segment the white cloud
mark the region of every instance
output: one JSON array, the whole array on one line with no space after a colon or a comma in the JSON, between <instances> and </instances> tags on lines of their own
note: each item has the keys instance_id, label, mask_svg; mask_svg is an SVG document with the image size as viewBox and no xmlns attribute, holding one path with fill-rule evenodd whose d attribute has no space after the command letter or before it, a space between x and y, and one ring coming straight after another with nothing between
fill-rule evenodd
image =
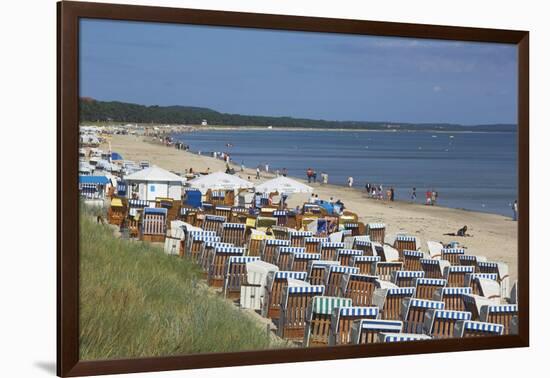
<instances>
[{"instance_id":1,"label":"white cloud","mask_svg":"<svg viewBox=\"0 0 550 378\"><path fill-rule=\"evenodd\" d=\"M435 87L434 85L432 89L434 93L435 91L436 93L441 91L442 89L439 85L435 85Z\"/></svg>"}]
</instances>

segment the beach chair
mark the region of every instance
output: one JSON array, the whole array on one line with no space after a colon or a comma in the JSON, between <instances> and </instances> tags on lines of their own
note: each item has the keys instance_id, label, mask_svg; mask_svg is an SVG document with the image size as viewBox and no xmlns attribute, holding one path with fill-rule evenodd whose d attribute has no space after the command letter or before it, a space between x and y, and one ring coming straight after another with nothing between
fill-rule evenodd
<instances>
[{"instance_id":1,"label":"beach chair","mask_svg":"<svg viewBox=\"0 0 550 378\"><path fill-rule=\"evenodd\" d=\"M276 226L277 222L277 218L271 217L261 216L257 216L255 222L255 228L259 230L265 231L272 228L274 226Z\"/></svg>"},{"instance_id":2,"label":"beach chair","mask_svg":"<svg viewBox=\"0 0 550 378\"><path fill-rule=\"evenodd\" d=\"M471 320L472 315L470 312L462 311L438 310L432 309L426 312L425 317L425 321L423 327L423 332L435 339L450 338L454 336L454 327L458 321Z\"/></svg>"},{"instance_id":3,"label":"beach chair","mask_svg":"<svg viewBox=\"0 0 550 378\"><path fill-rule=\"evenodd\" d=\"M385 237L386 225L382 223L368 223L366 227L366 232L369 237L370 237L371 241L376 242L383 244L384 244L385 240Z\"/></svg>"},{"instance_id":4,"label":"beach chair","mask_svg":"<svg viewBox=\"0 0 550 378\"><path fill-rule=\"evenodd\" d=\"M308 266L309 261L320 260L320 253L305 253L292 253L289 257L288 270L293 271L303 271L307 272Z\"/></svg>"},{"instance_id":5,"label":"beach chair","mask_svg":"<svg viewBox=\"0 0 550 378\"><path fill-rule=\"evenodd\" d=\"M307 286L286 286L283 290L283 297L281 301L281 308L277 331L279 336L287 340L300 341L304 339L307 315L307 308L315 296L320 296L324 294L324 286L320 285L311 285Z\"/></svg>"},{"instance_id":6,"label":"beach chair","mask_svg":"<svg viewBox=\"0 0 550 378\"><path fill-rule=\"evenodd\" d=\"M356 236L348 235L343 235L342 239L341 240L344 244L344 248L347 249L358 249L355 246L356 242L361 241L370 242L370 239L368 235L354 235Z\"/></svg>"},{"instance_id":7,"label":"beach chair","mask_svg":"<svg viewBox=\"0 0 550 378\"><path fill-rule=\"evenodd\" d=\"M245 252L245 249L240 247L227 247L218 245L214 247L214 251L213 254L209 260L208 267L208 272L207 281L209 286L216 287L223 287L226 265L227 262L231 256L243 256Z\"/></svg>"},{"instance_id":8,"label":"beach chair","mask_svg":"<svg viewBox=\"0 0 550 378\"><path fill-rule=\"evenodd\" d=\"M232 215L232 210L231 206L216 205L214 211L214 215L218 216L222 216L226 218L226 220L230 219Z\"/></svg>"},{"instance_id":9,"label":"beach chair","mask_svg":"<svg viewBox=\"0 0 550 378\"><path fill-rule=\"evenodd\" d=\"M466 283L466 274L471 274L475 272L475 267L471 266L452 265L444 268L444 277L448 282L447 286L452 287L464 287Z\"/></svg>"},{"instance_id":10,"label":"beach chair","mask_svg":"<svg viewBox=\"0 0 550 378\"><path fill-rule=\"evenodd\" d=\"M304 240L304 246L306 250L307 253L320 253L321 243L329 240L327 238L313 237L306 237Z\"/></svg>"},{"instance_id":11,"label":"beach chair","mask_svg":"<svg viewBox=\"0 0 550 378\"><path fill-rule=\"evenodd\" d=\"M370 240L360 239L354 239L353 249L360 250L362 251L364 256L375 256L377 255L374 244Z\"/></svg>"},{"instance_id":12,"label":"beach chair","mask_svg":"<svg viewBox=\"0 0 550 378\"><path fill-rule=\"evenodd\" d=\"M285 246L287 247L291 245L289 240L273 239L264 239L262 245L260 255L262 260L270 263L274 263L274 259L275 253L278 247Z\"/></svg>"},{"instance_id":13,"label":"beach chair","mask_svg":"<svg viewBox=\"0 0 550 378\"><path fill-rule=\"evenodd\" d=\"M237 246L241 247L244 245L245 231L246 227L245 224L237 223L223 223L222 228L222 241L226 243L231 243Z\"/></svg>"},{"instance_id":14,"label":"beach chair","mask_svg":"<svg viewBox=\"0 0 550 378\"><path fill-rule=\"evenodd\" d=\"M341 280L340 292L343 297L350 298L354 306L371 306L373 294L377 286L378 277L376 276L353 273L346 273Z\"/></svg>"},{"instance_id":15,"label":"beach chair","mask_svg":"<svg viewBox=\"0 0 550 378\"><path fill-rule=\"evenodd\" d=\"M500 299L501 293L500 286L498 282L498 274L494 273L473 273L465 275L465 286L468 286L472 288L472 294L486 297L489 299Z\"/></svg>"},{"instance_id":16,"label":"beach chair","mask_svg":"<svg viewBox=\"0 0 550 378\"><path fill-rule=\"evenodd\" d=\"M380 261L375 264L374 267L375 270L371 274L379 276L381 280L390 281L392 276L392 272L400 270L403 270L403 262L392 262Z\"/></svg>"},{"instance_id":17,"label":"beach chair","mask_svg":"<svg viewBox=\"0 0 550 378\"><path fill-rule=\"evenodd\" d=\"M407 298L403 300L401 318L404 323L404 332L411 333L422 333L426 312L431 309L442 310L444 309L444 302L415 298Z\"/></svg>"},{"instance_id":18,"label":"beach chair","mask_svg":"<svg viewBox=\"0 0 550 378\"><path fill-rule=\"evenodd\" d=\"M326 260L334 260L336 256L336 251L339 249L344 248L344 243L340 242L335 242L325 241L321 243L320 249L321 259Z\"/></svg>"},{"instance_id":19,"label":"beach chair","mask_svg":"<svg viewBox=\"0 0 550 378\"><path fill-rule=\"evenodd\" d=\"M347 274L358 274L359 270L358 268L346 266L336 265L331 265L326 267L325 277L324 275L325 294L329 296L341 296L341 285L343 276Z\"/></svg>"},{"instance_id":20,"label":"beach chair","mask_svg":"<svg viewBox=\"0 0 550 378\"><path fill-rule=\"evenodd\" d=\"M328 341L328 345L332 346L337 345L343 345L350 344L352 340L351 337L351 331L354 321L364 319L377 319L378 315L378 307L352 306L340 306L338 307L334 307L331 314L330 327Z\"/></svg>"},{"instance_id":21,"label":"beach chair","mask_svg":"<svg viewBox=\"0 0 550 378\"><path fill-rule=\"evenodd\" d=\"M353 223L349 222L351 223L345 223L344 225L344 229L346 230L350 230L351 232L351 236L363 235L365 232L365 226L362 222Z\"/></svg>"},{"instance_id":22,"label":"beach chair","mask_svg":"<svg viewBox=\"0 0 550 378\"><path fill-rule=\"evenodd\" d=\"M214 204L206 202L203 202L202 205L203 210L204 214L213 215L215 215L215 208Z\"/></svg>"},{"instance_id":23,"label":"beach chair","mask_svg":"<svg viewBox=\"0 0 550 378\"><path fill-rule=\"evenodd\" d=\"M262 247L264 240L269 239L273 239L273 237L264 233L255 230L251 230L250 236L249 236L247 244L248 254L250 256L260 256Z\"/></svg>"},{"instance_id":24,"label":"beach chair","mask_svg":"<svg viewBox=\"0 0 550 378\"><path fill-rule=\"evenodd\" d=\"M422 267L420 261L424 257L424 253L420 251L408 250L404 250L402 253L404 266L403 270L415 271L422 270Z\"/></svg>"},{"instance_id":25,"label":"beach chair","mask_svg":"<svg viewBox=\"0 0 550 378\"><path fill-rule=\"evenodd\" d=\"M351 261L354 256L362 256L363 252L364 251L352 249L338 249L336 252L336 261L339 261L341 265L346 266L351 266Z\"/></svg>"},{"instance_id":26,"label":"beach chair","mask_svg":"<svg viewBox=\"0 0 550 378\"><path fill-rule=\"evenodd\" d=\"M180 216L179 218L183 221L189 224L194 225L196 221L196 217L198 210L193 208L183 207L181 208L180 209Z\"/></svg>"},{"instance_id":27,"label":"beach chair","mask_svg":"<svg viewBox=\"0 0 550 378\"><path fill-rule=\"evenodd\" d=\"M270 272L278 271L278 267L272 264L267 263L258 259L250 262L246 263L246 277L245 281L241 283L240 308L247 308L258 311L261 311L265 295L267 282L267 277Z\"/></svg>"},{"instance_id":28,"label":"beach chair","mask_svg":"<svg viewBox=\"0 0 550 378\"><path fill-rule=\"evenodd\" d=\"M278 226L273 226L271 227L271 231L275 239L284 240L288 240L289 238L289 231L288 227L276 225Z\"/></svg>"},{"instance_id":29,"label":"beach chair","mask_svg":"<svg viewBox=\"0 0 550 378\"><path fill-rule=\"evenodd\" d=\"M383 287L375 288L372 298L372 305L377 306L380 312L380 318L386 320L401 320L401 303L404 299L413 297L415 293L415 287L391 287L387 288Z\"/></svg>"},{"instance_id":30,"label":"beach chair","mask_svg":"<svg viewBox=\"0 0 550 378\"><path fill-rule=\"evenodd\" d=\"M482 261L479 256L471 255L459 255L458 257L459 261L459 265L464 266L473 266L475 269L475 273L479 273L478 265L478 261Z\"/></svg>"},{"instance_id":31,"label":"beach chair","mask_svg":"<svg viewBox=\"0 0 550 378\"><path fill-rule=\"evenodd\" d=\"M352 344L369 344L378 342L380 332L381 333L401 333L403 326L403 322L396 320L386 320L364 319L360 319L353 321L350 333L350 339Z\"/></svg>"},{"instance_id":32,"label":"beach chair","mask_svg":"<svg viewBox=\"0 0 550 378\"><path fill-rule=\"evenodd\" d=\"M350 265L351 266L359 268L360 274L371 275L376 271L376 264L382 260L379 256L366 256L352 256L351 260Z\"/></svg>"},{"instance_id":33,"label":"beach chair","mask_svg":"<svg viewBox=\"0 0 550 378\"><path fill-rule=\"evenodd\" d=\"M480 313L480 321L485 322L501 324L504 327L503 332L504 335L512 334L512 319L518 316L518 304L508 304L506 305L485 305L481 306Z\"/></svg>"},{"instance_id":34,"label":"beach chair","mask_svg":"<svg viewBox=\"0 0 550 378\"><path fill-rule=\"evenodd\" d=\"M388 343L392 342L412 342L417 341L430 340L432 337L422 334L400 333L385 333L383 332L378 334L378 342Z\"/></svg>"},{"instance_id":35,"label":"beach chair","mask_svg":"<svg viewBox=\"0 0 550 378\"><path fill-rule=\"evenodd\" d=\"M140 240L144 241L155 242L164 242L166 234L166 228L167 210L162 208L143 208L143 219L141 225L140 236Z\"/></svg>"},{"instance_id":36,"label":"beach chair","mask_svg":"<svg viewBox=\"0 0 550 378\"><path fill-rule=\"evenodd\" d=\"M445 304L445 309L455 311L465 311L463 295L472 293L471 287L443 287L436 290L433 295L432 299L438 301L443 301Z\"/></svg>"},{"instance_id":37,"label":"beach chair","mask_svg":"<svg viewBox=\"0 0 550 378\"><path fill-rule=\"evenodd\" d=\"M291 279L305 282L307 276L306 272L276 271L270 271L267 275L262 308L262 316L274 320L278 319L280 314L280 306L284 287L288 286L288 280Z\"/></svg>"},{"instance_id":38,"label":"beach chair","mask_svg":"<svg viewBox=\"0 0 550 378\"><path fill-rule=\"evenodd\" d=\"M402 234L397 234L399 235L396 235L393 247L399 251L401 257L402 252L405 250L417 250L419 246L417 242L417 238L414 236Z\"/></svg>"},{"instance_id":39,"label":"beach chair","mask_svg":"<svg viewBox=\"0 0 550 378\"><path fill-rule=\"evenodd\" d=\"M488 298L473 294L464 294L462 297L464 305L464 310L472 313L472 320L481 320L481 310L483 306L491 306L500 305L500 301L497 299L488 299Z\"/></svg>"},{"instance_id":40,"label":"beach chair","mask_svg":"<svg viewBox=\"0 0 550 378\"><path fill-rule=\"evenodd\" d=\"M114 225L119 226L123 223L126 218L127 210L127 206L123 202L121 198L112 198L108 212L108 223Z\"/></svg>"},{"instance_id":41,"label":"beach chair","mask_svg":"<svg viewBox=\"0 0 550 378\"><path fill-rule=\"evenodd\" d=\"M185 243L185 256L189 258L194 262L199 262L200 253L202 252L202 244L207 241L214 242L219 242L221 238L217 236L212 232L191 231L187 235Z\"/></svg>"},{"instance_id":42,"label":"beach chair","mask_svg":"<svg viewBox=\"0 0 550 378\"><path fill-rule=\"evenodd\" d=\"M289 212L288 210L275 210L272 215L277 219L277 225L280 226L285 226L287 225Z\"/></svg>"},{"instance_id":43,"label":"beach chair","mask_svg":"<svg viewBox=\"0 0 550 378\"><path fill-rule=\"evenodd\" d=\"M277 248L274 256L273 263L278 266L280 270L290 270L290 264L291 256L296 253L302 254L305 253L305 248L301 247L288 247L282 246Z\"/></svg>"},{"instance_id":44,"label":"beach chair","mask_svg":"<svg viewBox=\"0 0 550 378\"><path fill-rule=\"evenodd\" d=\"M222 235L223 228L223 224L227 221L225 216L210 215L206 214L204 219L204 223L202 227L204 231L212 231L216 232L217 235Z\"/></svg>"},{"instance_id":45,"label":"beach chair","mask_svg":"<svg viewBox=\"0 0 550 378\"><path fill-rule=\"evenodd\" d=\"M502 335L504 330L504 326L500 324L491 323L468 320L464 321L458 321L455 326L454 333L454 337L464 338L469 337L498 336Z\"/></svg>"},{"instance_id":46,"label":"beach chair","mask_svg":"<svg viewBox=\"0 0 550 378\"><path fill-rule=\"evenodd\" d=\"M420 278L424 278L426 272L422 271L399 270L391 272L391 282L400 287L415 287L415 279Z\"/></svg>"},{"instance_id":47,"label":"beach chair","mask_svg":"<svg viewBox=\"0 0 550 378\"><path fill-rule=\"evenodd\" d=\"M247 274L246 265L247 263L259 260L259 256L231 256L227 259L226 264L223 289L224 297L234 300L240 298L241 284L246 281Z\"/></svg>"},{"instance_id":48,"label":"beach chair","mask_svg":"<svg viewBox=\"0 0 550 378\"><path fill-rule=\"evenodd\" d=\"M351 299L331 296L317 296L312 299L307 309L305 331L302 347L319 346L324 346L328 345L331 325L331 321L333 309L341 307L350 307L352 304Z\"/></svg>"},{"instance_id":49,"label":"beach chair","mask_svg":"<svg viewBox=\"0 0 550 378\"><path fill-rule=\"evenodd\" d=\"M465 250L461 248L443 248L441 251L441 260L445 260L450 262L449 263L452 265L461 265L459 258L461 255L465 255Z\"/></svg>"},{"instance_id":50,"label":"beach chair","mask_svg":"<svg viewBox=\"0 0 550 378\"><path fill-rule=\"evenodd\" d=\"M378 245L378 243L373 243L375 250L376 255L381 256L381 261L386 262L396 262L403 261L403 257L401 252L389 245Z\"/></svg>"},{"instance_id":51,"label":"beach chair","mask_svg":"<svg viewBox=\"0 0 550 378\"><path fill-rule=\"evenodd\" d=\"M434 294L437 289L447 286L447 280L443 279L423 278L415 278L414 281L414 286L416 289L415 298L424 299L432 299Z\"/></svg>"},{"instance_id":52,"label":"beach chair","mask_svg":"<svg viewBox=\"0 0 550 378\"><path fill-rule=\"evenodd\" d=\"M450 266L449 262L445 260L434 259L430 259L422 258L420 260L421 268L425 273L425 278L444 279L444 271L445 267Z\"/></svg>"},{"instance_id":53,"label":"beach chair","mask_svg":"<svg viewBox=\"0 0 550 378\"><path fill-rule=\"evenodd\" d=\"M480 273L497 274L497 281L500 285L501 289L500 297L504 298L508 297L510 288L510 280L508 272L508 265L504 263L500 262L478 261L477 265Z\"/></svg>"},{"instance_id":54,"label":"beach chair","mask_svg":"<svg viewBox=\"0 0 550 378\"><path fill-rule=\"evenodd\" d=\"M305 247L305 239L313 236L313 233L309 231L304 231L290 230L288 235L291 243L291 246L298 247Z\"/></svg>"},{"instance_id":55,"label":"beach chair","mask_svg":"<svg viewBox=\"0 0 550 378\"><path fill-rule=\"evenodd\" d=\"M231 215L229 219L230 223L239 223L246 224L246 220L248 215L248 211L249 210L244 207L231 207Z\"/></svg>"},{"instance_id":56,"label":"beach chair","mask_svg":"<svg viewBox=\"0 0 550 378\"><path fill-rule=\"evenodd\" d=\"M308 282L312 285L324 285L325 281L326 269L324 269L328 266L335 265L340 265L339 262L331 260L312 260L308 262L307 271Z\"/></svg>"}]
</instances>

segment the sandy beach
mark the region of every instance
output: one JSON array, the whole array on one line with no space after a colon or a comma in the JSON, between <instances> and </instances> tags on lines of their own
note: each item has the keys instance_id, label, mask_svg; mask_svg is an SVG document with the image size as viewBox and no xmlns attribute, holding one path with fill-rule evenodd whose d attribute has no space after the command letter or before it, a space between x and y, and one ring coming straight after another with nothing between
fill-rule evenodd
<instances>
[{"instance_id":1,"label":"sandy beach","mask_svg":"<svg viewBox=\"0 0 550 378\"><path fill-rule=\"evenodd\" d=\"M405 233L417 236L421 242L421 249L427 251L426 240L440 241L444 243L458 241L467 248L467 253L484 256L490 261L501 261L508 264L511 280L517 279L517 223L504 216L435 206L427 206L399 201L391 202L369 199L364 190L332 185L311 184L315 192L322 199L327 200L331 197L342 200L347 209L358 214L359 220L365 223L374 222L386 223L387 234ZM124 159L136 161L146 160L165 169L182 173L187 169L193 168L194 171L205 172L209 167L211 172L225 171L225 163L220 160L183 151L146 141L142 137L127 135L113 135L110 139L111 149L121 154ZM260 180L255 179L255 169L248 168L241 172L240 167L236 167L237 175L256 183L260 183L275 176L263 172ZM290 196L288 202L289 206L294 207L307 201L309 194L297 194ZM462 237L447 236L443 234L455 232L464 225L468 225L468 232L472 237ZM104 145L100 147L107 150L108 146ZM298 181L307 182L298 177Z\"/></svg>"}]
</instances>

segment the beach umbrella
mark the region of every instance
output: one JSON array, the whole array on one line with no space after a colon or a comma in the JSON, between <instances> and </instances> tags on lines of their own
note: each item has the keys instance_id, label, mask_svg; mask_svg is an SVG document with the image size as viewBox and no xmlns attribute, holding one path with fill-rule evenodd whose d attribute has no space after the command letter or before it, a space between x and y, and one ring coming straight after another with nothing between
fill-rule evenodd
<instances>
[{"instance_id":1,"label":"beach umbrella","mask_svg":"<svg viewBox=\"0 0 550 378\"><path fill-rule=\"evenodd\" d=\"M250 182L239 177L234 175L230 175L222 172L215 172L215 173L204 175L189 181L188 184L190 187L198 189L204 194L208 189L217 190L236 190L246 188L252 188L254 185Z\"/></svg>"},{"instance_id":2,"label":"beach umbrella","mask_svg":"<svg viewBox=\"0 0 550 378\"><path fill-rule=\"evenodd\" d=\"M281 176L265 182L255 187L257 192L266 193L274 192L276 191L280 193L290 194L295 193L310 193L314 190L311 187L295 180L291 179L287 177Z\"/></svg>"}]
</instances>

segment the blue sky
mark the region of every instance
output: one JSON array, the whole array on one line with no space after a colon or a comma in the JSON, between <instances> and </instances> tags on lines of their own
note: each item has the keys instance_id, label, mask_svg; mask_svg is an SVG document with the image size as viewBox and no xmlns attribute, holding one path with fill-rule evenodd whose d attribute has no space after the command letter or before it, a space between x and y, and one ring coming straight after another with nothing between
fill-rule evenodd
<instances>
[{"instance_id":1,"label":"blue sky","mask_svg":"<svg viewBox=\"0 0 550 378\"><path fill-rule=\"evenodd\" d=\"M100 20L82 20L80 27L80 95L107 101L113 100L150 105L183 105L208 107L221 112L334 120L455 123L467 124L516 123L517 51L513 45L330 34Z\"/></svg>"}]
</instances>

